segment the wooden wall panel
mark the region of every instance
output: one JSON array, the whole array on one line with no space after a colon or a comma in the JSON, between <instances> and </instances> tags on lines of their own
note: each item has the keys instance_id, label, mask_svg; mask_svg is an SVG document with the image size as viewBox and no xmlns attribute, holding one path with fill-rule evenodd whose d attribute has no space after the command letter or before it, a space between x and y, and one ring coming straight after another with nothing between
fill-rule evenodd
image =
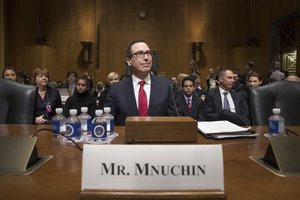
<instances>
[{"instance_id":1,"label":"wooden wall panel","mask_svg":"<svg viewBox=\"0 0 300 200\"><path fill-rule=\"evenodd\" d=\"M67 69L74 69L80 74L84 70L77 67L77 61L81 48L80 41L88 40L93 42L93 63L88 67L88 71L95 82L106 79L107 74L112 71L124 74L124 58L125 50L129 42L136 39L144 39L152 49L160 52L160 71L165 72L167 76L177 76L180 72L189 73L191 57L191 42L198 41L203 41L203 50L206 61L200 71L204 78L207 74L207 68L220 65L243 68L236 60L232 53L237 47L245 47L247 38L252 37L257 37L258 41L255 45L257 58L253 60L260 74L269 69L271 46L271 31L272 21L300 6L300 2L295 0L284 1L280 0L267 0L263 1L257 0L189 0L185 1L179 0L68 0L62 1L58 0L4 0L5 16L5 63L10 66L14 66L26 70L29 75L33 66L23 66L29 62L23 54L25 46L36 45L35 40L38 35L43 35L47 38L46 45L53 49L54 55L53 65L50 68L52 80L64 80ZM142 10L147 11L148 17L143 20L139 19L136 14ZM99 40L100 48L98 53L96 52L97 32L97 26L101 27ZM99 68L96 62L99 55Z\"/></svg>"}]
</instances>

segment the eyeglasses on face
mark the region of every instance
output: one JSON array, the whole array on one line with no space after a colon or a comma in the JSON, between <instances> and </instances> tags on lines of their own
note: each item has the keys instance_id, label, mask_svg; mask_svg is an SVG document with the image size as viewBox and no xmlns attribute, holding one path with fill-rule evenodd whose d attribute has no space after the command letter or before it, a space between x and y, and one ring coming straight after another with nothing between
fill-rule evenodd
<instances>
[{"instance_id":1,"label":"eyeglasses on face","mask_svg":"<svg viewBox=\"0 0 300 200\"><path fill-rule=\"evenodd\" d=\"M131 56L135 56L137 58L143 58L144 56L151 57L152 57L152 52L150 51L144 51L146 52L142 51L138 51L132 54L131 55Z\"/></svg>"}]
</instances>

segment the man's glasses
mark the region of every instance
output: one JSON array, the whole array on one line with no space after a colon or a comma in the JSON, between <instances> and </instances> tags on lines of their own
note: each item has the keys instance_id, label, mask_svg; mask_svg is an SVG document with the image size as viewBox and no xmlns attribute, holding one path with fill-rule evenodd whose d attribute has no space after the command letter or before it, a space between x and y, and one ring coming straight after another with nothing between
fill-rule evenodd
<instances>
[{"instance_id":1,"label":"man's glasses","mask_svg":"<svg viewBox=\"0 0 300 200\"><path fill-rule=\"evenodd\" d=\"M146 52L141 51L137 51L136 53L131 54L131 56L135 56L135 57L140 59L144 57L144 56L151 57L152 57L152 52L150 51L144 51Z\"/></svg>"}]
</instances>

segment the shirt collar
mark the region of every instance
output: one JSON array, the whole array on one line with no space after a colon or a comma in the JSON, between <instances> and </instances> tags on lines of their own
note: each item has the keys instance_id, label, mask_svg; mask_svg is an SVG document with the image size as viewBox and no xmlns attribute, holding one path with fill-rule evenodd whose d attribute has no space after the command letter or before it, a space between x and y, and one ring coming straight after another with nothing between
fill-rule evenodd
<instances>
[{"instance_id":1,"label":"shirt collar","mask_svg":"<svg viewBox=\"0 0 300 200\"><path fill-rule=\"evenodd\" d=\"M140 79L134 75L132 73L132 78L134 85L139 85L139 82L142 80ZM144 78L145 84L151 84L151 80L150 75L149 73L145 79Z\"/></svg>"}]
</instances>

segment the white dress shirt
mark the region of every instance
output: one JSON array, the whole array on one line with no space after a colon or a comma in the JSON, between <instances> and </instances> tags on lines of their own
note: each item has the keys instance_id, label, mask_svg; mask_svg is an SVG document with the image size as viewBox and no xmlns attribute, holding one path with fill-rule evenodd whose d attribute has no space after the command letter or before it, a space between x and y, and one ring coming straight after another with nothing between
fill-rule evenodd
<instances>
[{"instance_id":1,"label":"white dress shirt","mask_svg":"<svg viewBox=\"0 0 300 200\"><path fill-rule=\"evenodd\" d=\"M236 111L234 103L231 95L229 91L226 91L220 87L219 88L219 89L222 101L222 107L224 110L224 92L227 92L227 97L230 107L230 111L236 113Z\"/></svg>"},{"instance_id":2,"label":"white dress shirt","mask_svg":"<svg viewBox=\"0 0 300 200\"><path fill-rule=\"evenodd\" d=\"M138 78L134 75L132 75L133 85L135 97L137 105L137 109L139 104L138 99L140 86L139 82L143 80L140 79ZM150 93L151 85L151 81L150 74L148 74L148 75L143 81L145 81L144 89L146 93L147 99L147 104L149 108Z\"/></svg>"}]
</instances>

